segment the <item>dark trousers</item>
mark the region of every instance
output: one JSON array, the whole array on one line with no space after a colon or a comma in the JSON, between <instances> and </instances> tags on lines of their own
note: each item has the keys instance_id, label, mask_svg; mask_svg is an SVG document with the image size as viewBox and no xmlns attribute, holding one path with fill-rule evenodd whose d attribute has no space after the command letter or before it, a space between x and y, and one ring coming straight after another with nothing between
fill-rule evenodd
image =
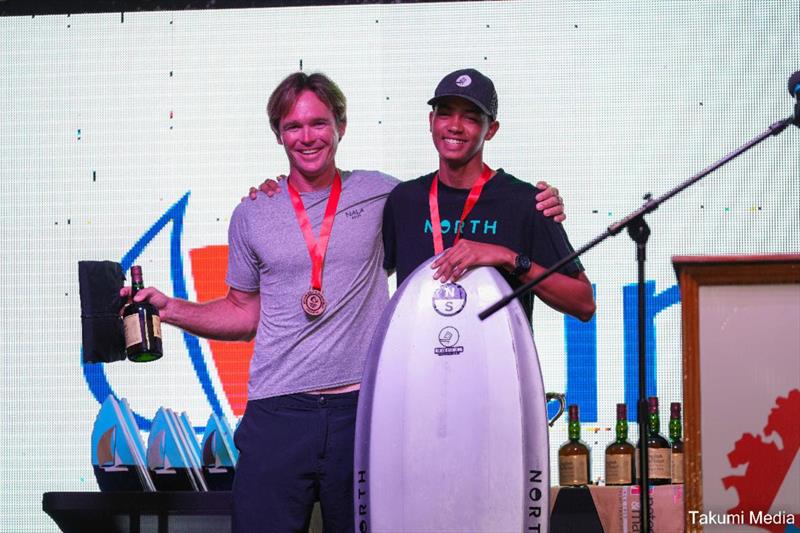
<instances>
[{"instance_id":1,"label":"dark trousers","mask_svg":"<svg viewBox=\"0 0 800 533\"><path fill-rule=\"evenodd\" d=\"M235 443L240 452L233 488L233 529L234 533L288 532L307 532L314 502L319 499L325 533L352 533L354 529L353 506L353 466L355 425L358 391L349 393L328 395L297 394L249 401L243 418L235 434Z\"/></svg>"}]
</instances>

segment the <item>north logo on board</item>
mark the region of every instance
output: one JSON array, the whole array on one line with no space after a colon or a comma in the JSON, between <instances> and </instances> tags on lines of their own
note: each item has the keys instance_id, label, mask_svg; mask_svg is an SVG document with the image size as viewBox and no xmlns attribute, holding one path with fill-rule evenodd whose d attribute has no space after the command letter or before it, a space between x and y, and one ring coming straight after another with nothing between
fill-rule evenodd
<instances>
[{"instance_id":1,"label":"north logo on board","mask_svg":"<svg viewBox=\"0 0 800 533\"><path fill-rule=\"evenodd\" d=\"M467 294L463 287L455 283L446 283L439 286L434 292L432 300L434 310L439 314L443 316L452 316L461 312L466 304Z\"/></svg>"},{"instance_id":2,"label":"north logo on board","mask_svg":"<svg viewBox=\"0 0 800 533\"><path fill-rule=\"evenodd\" d=\"M451 326L446 326L439 331L438 339L441 346L434 348L434 353L439 356L456 355L461 354L464 350L464 346L458 346L457 344L460 338L460 334L456 328Z\"/></svg>"}]
</instances>

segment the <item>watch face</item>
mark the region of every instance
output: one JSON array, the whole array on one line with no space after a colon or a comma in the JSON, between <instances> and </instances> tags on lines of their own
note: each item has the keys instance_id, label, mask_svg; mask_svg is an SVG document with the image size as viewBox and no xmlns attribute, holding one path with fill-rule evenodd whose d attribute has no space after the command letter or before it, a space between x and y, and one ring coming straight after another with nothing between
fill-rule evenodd
<instances>
[{"instance_id":1,"label":"watch face","mask_svg":"<svg viewBox=\"0 0 800 533\"><path fill-rule=\"evenodd\" d=\"M515 261L515 269L513 274L518 276L525 273L529 271L531 267L531 261L529 257L522 255L517 255Z\"/></svg>"}]
</instances>

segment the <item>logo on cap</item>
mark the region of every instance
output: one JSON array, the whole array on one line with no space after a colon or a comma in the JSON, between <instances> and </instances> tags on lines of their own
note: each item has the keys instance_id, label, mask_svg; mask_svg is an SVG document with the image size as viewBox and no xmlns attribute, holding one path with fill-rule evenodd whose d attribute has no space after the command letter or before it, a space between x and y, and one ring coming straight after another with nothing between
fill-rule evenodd
<instances>
[{"instance_id":1,"label":"logo on cap","mask_svg":"<svg viewBox=\"0 0 800 533\"><path fill-rule=\"evenodd\" d=\"M457 78L455 83L460 87L465 87L469 86L472 82L472 80L470 76L465 74L463 75L462 75Z\"/></svg>"}]
</instances>

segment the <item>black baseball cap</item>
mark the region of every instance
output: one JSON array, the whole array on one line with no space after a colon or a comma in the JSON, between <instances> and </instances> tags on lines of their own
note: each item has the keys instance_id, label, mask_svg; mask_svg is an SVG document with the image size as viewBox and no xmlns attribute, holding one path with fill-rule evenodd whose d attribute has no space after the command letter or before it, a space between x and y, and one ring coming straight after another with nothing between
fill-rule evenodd
<instances>
[{"instance_id":1,"label":"black baseball cap","mask_svg":"<svg viewBox=\"0 0 800 533\"><path fill-rule=\"evenodd\" d=\"M448 74L441 80L436 88L434 96L427 103L434 106L444 97L453 96L460 97L470 101L476 105L493 120L497 118L498 106L498 98L492 80L475 69L461 69Z\"/></svg>"}]
</instances>

